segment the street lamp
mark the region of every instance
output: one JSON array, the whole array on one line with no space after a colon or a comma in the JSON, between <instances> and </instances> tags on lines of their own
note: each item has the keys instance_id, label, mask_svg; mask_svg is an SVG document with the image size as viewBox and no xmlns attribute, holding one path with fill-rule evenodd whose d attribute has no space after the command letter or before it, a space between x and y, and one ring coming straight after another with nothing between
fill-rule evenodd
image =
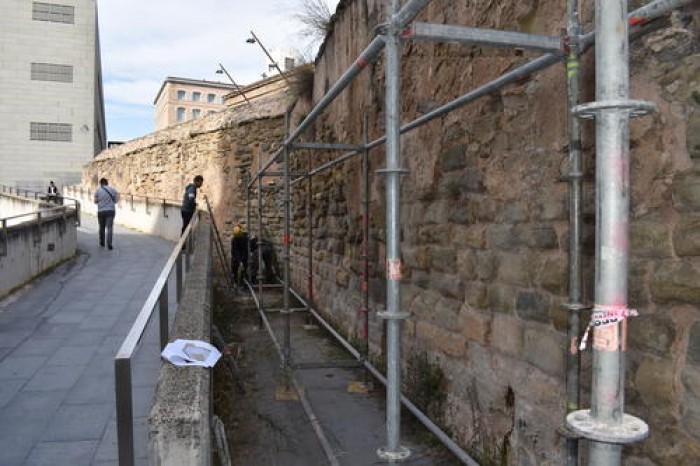
<instances>
[{"instance_id":1,"label":"street lamp","mask_svg":"<svg viewBox=\"0 0 700 466\"><path fill-rule=\"evenodd\" d=\"M225 74L234 86L239 94L240 94L247 103L252 107L252 105L248 98L245 95L245 94L238 84L236 83L228 72L225 68L221 63L219 63L219 67L220 68L215 71L216 74Z\"/></svg>"},{"instance_id":2,"label":"street lamp","mask_svg":"<svg viewBox=\"0 0 700 466\"><path fill-rule=\"evenodd\" d=\"M277 63L272 57L264 46L259 39L251 29L251 37L246 39L246 43L252 44L257 43L261 48L267 57L271 61L270 67L274 67L279 73L288 85L291 85L286 76L283 72L279 67Z\"/></svg>"}]
</instances>

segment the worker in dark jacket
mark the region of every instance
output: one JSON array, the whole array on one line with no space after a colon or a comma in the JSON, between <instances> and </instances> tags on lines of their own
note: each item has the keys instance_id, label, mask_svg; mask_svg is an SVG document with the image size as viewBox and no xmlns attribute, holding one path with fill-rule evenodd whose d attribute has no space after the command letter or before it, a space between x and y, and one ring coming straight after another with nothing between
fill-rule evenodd
<instances>
[{"instance_id":1,"label":"worker in dark jacket","mask_svg":"<svg viewBox=\"0 0 700 466\"><path fill-rule=\"evenodd\" d=\"M231 265L233 280L237 285L243 285L243 281L246 277L248 260L248 234L240 224L234 225L231 241L231 252L232 256ZM239 277L239 268L241 272Z\"/></svg>"},{"instance_id":2,"label":"worker in dark jacket","mask_svg":"<svg viewBox=\"0 0 700 466\"><path fill-rule=\"evenodd\" d=\"M271 242L263 238L259 241L255 236L250 240L251 246L251 255L252 255L250 263L251 272L251 276L253 283L257 283L257 277L260 266L258 259L258 247L260 247L264 269L263 270L262 281L268 283L273 283L277 274L277 263L274 248Z\"/></svg>"},{"instance_id":3,"label":"worker in dark jacket","mask_svg":"<svg viewBox=\"0 0 700 466\"><path fill-rule=\"evenodd\" d=\"M185 191L183 197L181 209L181 214L183 222L181 233L183 233L189 224L196 210L196 203L197 189L201 187L203 183L203 178L200 174L193 178L193 183L189 184L185 187Z\"/></svg>"}]
</instances>

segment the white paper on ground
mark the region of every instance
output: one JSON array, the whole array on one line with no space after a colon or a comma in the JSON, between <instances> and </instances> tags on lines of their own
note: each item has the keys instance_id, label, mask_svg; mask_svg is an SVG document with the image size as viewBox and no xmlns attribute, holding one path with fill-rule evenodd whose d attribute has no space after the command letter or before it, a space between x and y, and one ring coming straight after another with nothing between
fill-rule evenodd
<instances>
[{"instance_id":1,"label":"white paper on ground","mask_svg":"<svg viewBox=\"0 0 700 466\"><path fill-rule=\"evenodd\" d=\"M176 366L190 366L213 367L222 355L212 344L203 341L178 339L167 344L161 354L162 357Z\"/></svg>"}]
</instances>

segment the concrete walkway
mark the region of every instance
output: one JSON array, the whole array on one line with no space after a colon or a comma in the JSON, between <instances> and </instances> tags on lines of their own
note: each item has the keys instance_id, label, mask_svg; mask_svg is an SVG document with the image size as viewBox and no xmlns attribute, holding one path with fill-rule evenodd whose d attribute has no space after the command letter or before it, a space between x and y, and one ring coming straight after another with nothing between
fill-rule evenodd
<instances>
[{"instance_id":1,"label":"concrete walkway","mask_svg":"<svg viewBox=\"0 0 700 466\"><path fill-rule=\"evenodd\" d=\"M0 302L0 466L49 465L53 466L118 465L115 415L114 357L174 246L171 242L115 226L114 251L98 247L96 218L85 214L78 232L78 256ZM147 418L160 365L156 319L151 324L132 363L136 464L147 464ZM173 295L168 302L176 303Z\"/></svg>"}]
</instances>

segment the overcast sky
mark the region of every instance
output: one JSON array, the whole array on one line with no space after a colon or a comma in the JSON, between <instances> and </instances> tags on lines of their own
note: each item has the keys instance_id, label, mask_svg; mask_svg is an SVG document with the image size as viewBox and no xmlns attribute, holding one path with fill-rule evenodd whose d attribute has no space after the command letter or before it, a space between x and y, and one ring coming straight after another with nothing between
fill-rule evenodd
<instances>
[{"instance_id":1,"label":"overcast sky","mask_svg":"<svg viewBox=\"0 0 700 466\"><path fill-rule=\"evenodd\" d=\"M300 36L299 31L302 27L294 17L301 0L97 0L108 139L112 141L126 141L154 131L154 99L164 79L170 76L228 82L225 76L214 74L220 61L238 84L248 84L261 78L261 73L268 71L268 62L260 46L246 43L252 29L270 53L293 48L313 58L307 39ZM333 13L339 0L325 0Z\"/></svg>"}]
</instances>

